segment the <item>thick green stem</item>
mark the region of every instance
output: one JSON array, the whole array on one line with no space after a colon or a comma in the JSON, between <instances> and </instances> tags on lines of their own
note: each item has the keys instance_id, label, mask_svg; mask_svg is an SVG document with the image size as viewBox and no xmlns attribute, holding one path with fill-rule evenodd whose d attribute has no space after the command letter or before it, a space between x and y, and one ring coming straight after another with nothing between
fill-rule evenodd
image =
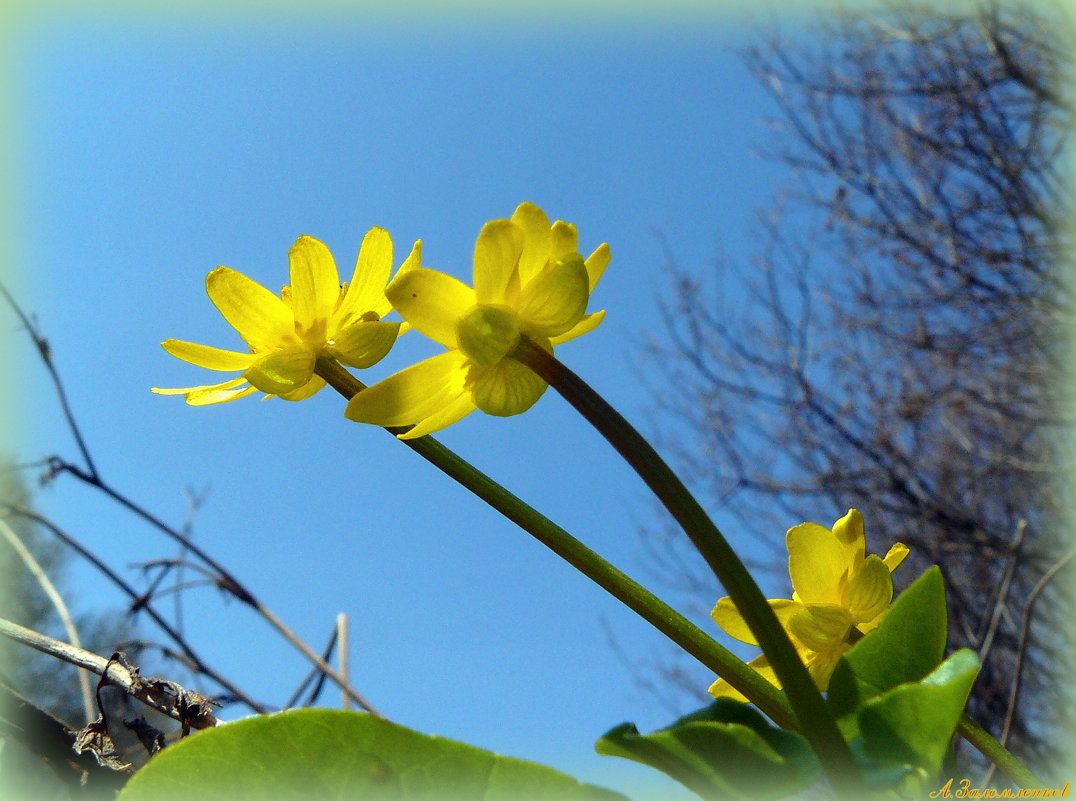
<instances>
[{"instance_id":1,"label":"thick green stem","mask_svg":"<svg viewBox=\"0 0 1076 801\"><path fill-rule=\"evenodd\" d=\"M857 764L823 698L769 604L737 555L692 495L659 455L631 425L580 378L538 345L524 337L511 356L529 367L555 389L601 433L641 477L681 526L724 587L768 658L790 701L804 735L809 739L835 790L841 797L858 798L868 794Z\"/></svg>"},{"instance_id":2,"label":"thick green stem","mask_svg":"<svg viewBox=\"0 0 1076 801\"><path fill-rule=\"evenodd\" d=\"M522 528L647 621L705 666L725 679L778 724L786 728L796 728L796 722L786 697L758 673L671 607L608 562L588 547L431 437L426 436L402 442ZM330 359L318 359L317 373L348 400L365 386L338 364ZM407 428L386 428L391 434L403 433Z\"/></svg>"}]
</instances>

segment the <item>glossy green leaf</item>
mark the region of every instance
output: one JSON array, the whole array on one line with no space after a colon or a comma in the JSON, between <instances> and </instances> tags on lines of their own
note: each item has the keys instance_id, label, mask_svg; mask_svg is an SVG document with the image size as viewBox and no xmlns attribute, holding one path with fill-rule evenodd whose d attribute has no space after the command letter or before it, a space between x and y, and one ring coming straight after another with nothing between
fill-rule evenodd
<instances>
[{"instance_id":1,"label":"glossy green leaf","mask_svg":"<svg viewBox=\"0 0 1076 801\"><path fill-rule=\"evenodd\" d=\"M908 765L925 770L930 777L936 775L940 769L950 741L960 719L970 691L979 670L979 659L969 650L963 649L956 652L920 682L899 685L865 702L858 714L864 756L877 763Z\"/></svg>"},{"instance_id":2,"label":"glossy green leaf","mask_svg":"<svg viewBox=\"0 0 1076 801\"><path fill-rule=\"evenodd\" d=\"M903 683L919 681L937 667L943 658L947 635L947 616L944 585L940 569L933 565L899 596L878 627L850 649L843 659L848 666L836 670L831 681L831 700L836 706L838 716L851 710L868 697ZM848 667L858 680L854 688L847 673Z\"/></svg>"},{"instance_id":3,"label":"glossy green leaf","mask_svg":"<svg viewBox=\"0 0 1076 801\"><path fill-rule=\"evenodd\" d=\"M730 699L719 699L703 709L680 719L669 727L647 735L641 735L633 724L625 723L607 732L595 747L599 753L627 758L663 771L705 799L773 799L788 795L811 784L819 774L819 766L804 737L769 725L759 713L747 705Z\"/></svg>"},{"instance_id":4,"label":"glossy green leaf","mask_svg":"<svg viewBox=\"0 0 1076 801\"><path fill-rule=\"evenodd\" d=\"M497 755L459 742L425 735L366 714L336 710L303 709L250 718L195 734L162 752L132 778L116 801L237 801L303 801L329 799L336 801L542 801L624 801L624 796L582 783L542 765Z\"/></svg>"}]
</instances>

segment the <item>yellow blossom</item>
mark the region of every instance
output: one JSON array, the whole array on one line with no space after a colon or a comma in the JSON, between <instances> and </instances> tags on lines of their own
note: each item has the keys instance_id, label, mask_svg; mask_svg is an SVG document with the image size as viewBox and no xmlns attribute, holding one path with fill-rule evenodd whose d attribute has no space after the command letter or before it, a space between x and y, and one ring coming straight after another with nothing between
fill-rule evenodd
<instances>
[{"instance_id":1,"label":"yellow blossom","mask_svg":"<svg viewBox=\"0 0 1076 801\"><path fill-rule=\"evenodd\" d=\"M610 261L609 245L603 243L585 261L579 254L576 227L560 220L550 225L547 215L531 203L522 203L510 218L487 222L477 239L474 255L474 289L445 273L419 268L395 278L385 292L396 310L415 328L449 350L406 369L353 396L344 414L351 420L385 426L415 426L401 438L413 438L440 430L477 409L496 416L518 415L533 406L548 384L509 355L524 335L552 353L553 347L595 329L605 312L585 313L590 294Z\"/></svg>"},{"instance_id":2,"label":"yellow blossom","mask_svg":"<svg viewBox=\"0 0 1076 801\"><path fill-rule=\"evenodd\" d=\"M156 394L184 395L190 405L206 405L234 400L258 391L294 401L310 397L325 386L325 381L314 373L316 357L323 354L351 367L366 368L384 358L401 331L401 323L381 320L392 308L384 293L393 265L393 245L388 232L375 226L363 238L351 283L341 285L333 256L320 240L301 235L289 252L290 284L283 287L280 297L235 270L220 266L209 273L205 284L210 299L250 348L247 354L173 339L165 340L161 346L174 357L211 370L243 372L240 376L220 383L176 389L152 388ZM421 259L421 245L418 241L397 275L418 267Z\"/></svg>"},{"instance_id":3,"label":"yellow blossom","mask_svg":"<svg viewBox=\"0 0 1076 801\"><path fill-rule=\"evenodd\" d=\"M789 557L789 570L794 592L792 599L769 600L770 604L818 687L825 691L838 660L851 646L849 635L854 627L863 635L876 628L892 603L893 589L892 572L908 554L908 548L901 543L893 544L884 559L876 555L867 555L863 517L858 510L852 509L829 529L814 523L804 523L787 530L786 541ZM715 622L731 636L746 643L758 645L746 623L729 598L725 597L718 601L712 612ZM781 685L767 659L763 655L748 663L777 687ZM720 678L708 690L715 698L724 696L743 700L743 696Z\"/></svg>"}]
</instances>

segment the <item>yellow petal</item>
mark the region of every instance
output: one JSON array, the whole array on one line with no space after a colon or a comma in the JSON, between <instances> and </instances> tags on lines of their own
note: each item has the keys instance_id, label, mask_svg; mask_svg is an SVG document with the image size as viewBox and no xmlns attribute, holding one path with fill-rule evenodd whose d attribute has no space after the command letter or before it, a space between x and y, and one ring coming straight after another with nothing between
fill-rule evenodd
<instances>
[{"instance_id":1,"label":"yellow petal","mask_svg":"<svg viewBox=\"0 0 1076 801\"><path fill-rule=\"evenodd\" d=\"M510 302L518 287L517 266L523 245L523 234L520 228L508 219L489 221L484 225L476 242L474 253L474 282L476 301L480 304L502 304ZM509 289L514 284L516 288Z\"/></svg>"},{"instance_id":2,"label":"yellow petal","mask_svg":"<svg viewBox=\"0 0 1076 801\"><path fill-rule=\"evenodd\" d=\"M813 523L805 523L787 530L786 543L789 554L789 570L794 590L803 602L809 604L840 604L841 585L851 567L847 549L830 530Z\"/></svg>"},{"instance_id":3,"label":"yellow petal","mask_svg":"<svg viewBox=\"0 0 1076 801\"><path fill-rule=\"evenodd\" d=\"M240 389L208 389L191 392L186 397L187 404L194 406L201 406L234 401L259 391L251 385Z\"/></svg>"},{"instance_id":4,"label":"yellow petal","mask_svg":"<svg viewBox=\"0 0 1076 801\"><path fill-rule=\"evenodd\" d=\"M599 311L585 315L579 322L568 331L558 336L552 337L550 339L551 344L555 346L562 344L592 331L602 322L606 313L604 309Z\"/></svg>"},{"instance_id":5,"label":"yellow petal","mask_svg":"<svg viewBox=\"0 0 1076 801\"><path fill-rule=\"evenodd\" d=\"M323 335L326 322L333 311L339 298L340 284L338 272L332 255L326 245L313 237L303 235L299 238L289 251L291 300L295 321L304 332L319 325Z\"/></svg>"},{"instance_id":6,"label":"yellow petal","mask_svg":"<svg viewBox=\"0 0 1076 801\"><path fill-rule=\"evenodd\" d=\"M151 388L152 393L164 395L185 395L190 393L207 391L208 390L224 390L233 388L246 383L245 378L239 377L221 383L209 385L204 385L182 388Z\"/></svg>"},{"instance_id":7,"label":"yellow petal","mask_svg":"<svg viewBox=\"0 0 1076 801\"><path fill-rule=\"evenodd\" d=\"M551 337L566 333L579 323L585 312L589 296L587 273L582 258L574 253L552 264L521 288L518 307L518 313L528 331L534 331L547 337Z\"/></svg>"},{"instance_id":8,"label":"yellow petal","mask_svg":"<svg viewBox=\"0 0 1076 801\"><path fill-rule=\"evenodd\" d=\"M521 284L527 283L539 272L543 269L551 253L552 245L552 235L549 219L542 210L533 204L525 202L516 209L511 218L523 231L523 248L519 261L519 275Z\"/></svg>"},{"instance_id":9,"label":"yellow petal","mask_svg":"<svg viewBox=\"0 0 1076 801\"><path fill-rule=\"evenodd\" d=\"M610 249L607 243L603 243L585 260L589 281L589 288L592 293L611 260L611 254Z\"/></svg>"},{"instance_id":10,"label":"yellow petal","mask_svg":"<svg viewBox=\"0 0 1076 801\"><path fill-rule=\"evenodd\" d=\"M805 646L814 651L824 651L844 642L850 629L856 623L842 606L827 604L809 604L801 607L789 620L788 631Z\"/></svg>"},{"instance_id":11,"label":"yellow petal","mask_svg":"<svg viewBox=\"0 0 1076 801\"><path fill-rule=\"evenodd\" d=\"M711 618L730 636L740 641L757 646L757 640L733 603L730 597L724 597L718 601L711 613ZM768 602L784 628L788 629L788 621L802 608L802 604L786 599L772 599Z\"/></svg>"},{"instance_id":12,"label":"yellow petal","mask_svg":"<svg viewBox=\"0 0 1076 801\"><path fill-rule=\"evenodd\" d=\"M871 621L889 607L893 594L893 583L890 570L881 558L872 554L865 559L859 569L855 571L845 590L844 605L857 623Z\"/></svg>"},{"instance_id":13,"label":"yellow petal","mask_svg":"<svg viewBox=\"0 0 1076 801\"><path fill-rule=\"evenodd\" d=\"M470 393L464 391L459 397L443 406L439 411L422 420L410 430L397 436L401 440L412 439L430 434L440 430L458 421L472 412L477 408Z\"/></svg>"},{"instance_id":14,"label":"yellow petal","mask_svg":"<svg viewBox=\"0 0 1076 801\"><path fill-rule=\"evenodd\" d=\"M308 347L300 345L284 349L272 351L260 356L257 360L243 375L253 386L268 394L281 395L298 389L307 383L313 375L315 353Z\"/></svg>"},{"instance_id":15,"label":"yellow petal","mask_svg":"<svg viewBox=\"0 0 1076 801\"><path fill-rule=\"evenodd\" d=\"M514 309L500 305L480 305L474 307L461 317L457 325L457 337L459 349L473 362L481 367L492 367L516 347L520 339L520 320Z\"/></svg>"},{"instance_id":16,"label":"yellow petal","mask_svg":"<svg viewBox=\"0 0 1076 801\"><path fill-rule=\"evenodd\" d=\"M805 664L817 687L822 691L826 691L834 670L842 655L848 651L851 646L846 643L841 643L825 651L814 653L805 660Z\"/></svg>"},{"instance_id":17,"label":"yellow petal","mask_svg":"<svg viewBox=\"0 0 1076 801\"><path fill-rule=\"evenodd\" d=\"M455 402L464 391L467 358L457 351L450 351L431 358L405 369L358 393L349 402L344 415L350 420L388 427L411 425L439 412L442 408Z\"/></svg>"},{"instance_id":18,"label":"yellow petal","mask_svg":"<svg viewBox=\"0 0 1076 801\"><path fill-rule=\"evenodd\" d=\"M248 368L256 358L255 354L233 352L212 347L173 339L169 339L161 343L162 347L170 354L180 359L204 368L221 371L244 370Z\"/></svg>"},{"instance_id":19,"label":"yellow petal","mask_svg":"<svg viewBox=\"0 0 1076 801\"><path fill-rule=\"evenodd\" d=\"M909 553L909 548L902 543L895 543L889 550L883 561L886 565L888 569L892 572L902 563Z\"/></svg>"},{"instance_id":20,"label":"yellow petal","mask_svg":"<svg viewBox=\"0 0 1076 801\"><path fill-rule=\"evenodd\" d=\"M394 279L386 290L386 294L395 309L415 328L428 337L449 348L457 348L456 328L457 322L475 303L475 292L457 279L440 272L424 268L416 268Z\"/></svg>"},{"instance_id":21,"label":"yellow petal","mask_svg":"<svg viewBox=\"0 0 1076 801\"><path fill-rule=\"evenodd\" d=\"M261 350L284 346L297 341L294 330L294 316L286 304L270 291L240 273L225 267L218 267L209 273L206 280L207 293L226 321L235 328L246 342L257 350Z\"/></svg>"},{"instance_id":22,"label":"yellow petal","mask_svg":"<svg viewBox=\"0 0 1076 801\"><path fill-rule=\"evenodd\" d=\"M390 277L393 263L393 244L388 231L378 227L373 227L366 233L360 247L353 275L348 285L348 289L335 315L344 320L361 318L367 312L376 311L379 317L388 313L388 302L385 296L385 289Z\"/></svg>"},{"instance_id":23,"label":"yellow petal","mask_svg":"<svg viewBox=\"0 0 1076 801\"><path fill-rule=\"evenodd\" d=\"M835 522L832 529L833 533L846 549L850 565L853 570L857 569L866 555L866 545L864 521L862 514L857 509L850 509L844 516Z\"/></svg>"},{"instance_id":24,"label":"yellow petal","mask_svg":"<svg viewBox=\"0 0 1076 801\"><path fill-rule=\"evenodd\" d=\"M474 402L477 407L488 414L499 416L511 416L525 412L538 400L548 387L547 383L526 366L510 358L506 358L489 368L473 368L477 374L474 379L472 390Z\"/></svg>"},{"instance_id":25,"label":"yellow petal","mask_svg":"<svg viewBox=\"0 0 1076 801\"><path fill-rule=\"evenodd\" d=\"M578 252L578 236L576 226L558 219L551 228L551 246L550 257L553 261L562 259Z\"/></svg>"},{"instance_id":26,"label":"yellow petal","mask_svg":"<svg viewBox=\"0 0 1076 801\"><path fill-rule=\"evenodd\" d=\"M278 396L283 400L296 402L307 399L318 392L326 386L326 381L318 375L314 375L305 385L293 391L284 393Z\"/></svg>"},{"instance_id":27,"label":"yellow petal","mask_svg":"<svg viewBox=\"0 0 1076 801\"><path fill-rule=\"evenodd\" d=\"M770 683L779 688L781 686L776 674L764 654L746 663ZM740 692L736 690L724 679L718 679L709 687L708 692L715 697L726 697L736 700L746 701L747 699Z\"/></svg>"},{"instance_id":28,"label":"yellow petal","mask_svg":"<svg viewBox=\"0 0 1076 801\"><path fill-rule=\"evenodd\" d=\"M410 253L398 270L395 277L397 278L417 268L421 267L422 249L422 240L417 240L414 244ZM391 312L393 307L383 292L382 300L371 309L376 312L380 317L384 317ZM402 333L410 328L409 324L399 333Z\"/></svg>"},{"instance_id":29,"label":"yellow petal","mask_svg":"<svg viewBox=\"0 0 1076 801\"><path fill-rule=\"evenodd\" d=\"M327 344L327 352L342 363L355 368L365 369L380 361L387 354L394 344L399 334L399 330L402 324L398 322L371 321L356 323L337 333Z\"/></svg>"}]
</instances>

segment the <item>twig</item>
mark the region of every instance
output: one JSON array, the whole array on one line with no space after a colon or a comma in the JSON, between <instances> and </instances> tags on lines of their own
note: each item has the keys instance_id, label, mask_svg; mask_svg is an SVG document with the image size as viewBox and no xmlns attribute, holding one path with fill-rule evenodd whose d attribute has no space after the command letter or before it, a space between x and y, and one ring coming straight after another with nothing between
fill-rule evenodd
<instances>
[{"instance_id":1,"label":"twig","mask_svg":"<svg viewBox=\"0 0 1076 801\"><path fill-rule=\"evenodd\" d=\"M38 330L34 324L17 303L1 281L0 290L8 303L19 318L28 334L31 338L51 378L66 421L91 476L97 478L98 472L75 419L59 374L52 359L51 349L46 338Z\"/></svg>"},{"instance_id":2,"label":"twig","mask_svg":"<svg viewBox=\"0 0 1076 801\"><path fill-rule=\"evenodd\" d=\"M992 645L1005 605L1017 564L1019 560L1021 547L1025 538L1028 524L1026 519L1021 519L1018 523L1015 537L1009 548L1009 553L998 588L993 611L986 631L980 642L979 653L980 661L985 663L987 655Z\"/></svg>"},{"instance_id":3,"label":"twig","mask_svg":"<svg viewBox=\"0 0 1076 801\"><path fill-rule=\"evenodd\" d=\"M323 688L326 675L315 667L303 679L285 705L285 709L296 706L306 688L313 682L314 685L305 704L307 706L312 706ZM328 642L322 653L322 659L327 662L331 659L337 642L337 631L334 627Z\"/></svg>"},{"instance_id":4,"label":"twig","mask_svg":"<svg viewBox=\"0 0 1076 801\"><path fill-rule=\"evenodd\" d=\"M182 723L186 723L196 728L209 728L218 725L217 718L207 711L194 717L184 713L183 705L167 697L170 693L162 693L160 685L164 683L178 687L175 683L143 678L116 659L108 659L47 636L4 619L0 617L0 634L61 660L86 669L106 679L111 684L120 688L144 704ZM192 696L199 696L189 691L182 691Z\"/></svg>"},{"instance_id":5,"label":"twig","mask_svg":"<svg viewBox=\"0 0 1076 801\"><path fill-rule=\"evenodd\" d=\"M336 629L338 646L337 650L338 656L339 671L345 679L349 679L348 650L348 619L346 613L341 612L337 615L336 624ZM351 707L350 700L345 692L342 697L342 709L348 709Z\"/></svg>"},{"instance_id":6,"label":"twig","mask_svg":"<svg viewBox=\"0 0 1076 801\"><path fill-rule=\"evenodd\" d=\"M253 700L238 687L205 664L181 634L172 627L152 606L145 594L138 592L125 581L98 557L49 519L30 509L6 503L0 503L0 507L11 513L36 522L48 529L59 539L89 561L111 581L133 600L132 611L144 610L150 617L182 650L192 669L206 676L227 690L232 696L255 712L263 713L268 710L261 704Z\"/></svg>"},{"instance_id":7,"label":"twig","mask_svg":"<svg viewBox=\"0 0 1076 801\"><path fill-rule=\"evenodd\" d=\"M1059 559L1051 568L1046 571L1030 592L1022 617L1019 637L1007 710L999 741L1003 746L1009 737L1016 714L1022 680L1022 674L1030 639L1031 623L1035 605L1042 593L1054 578L1076 555L1076 549L1073 549ZM993 774L995 767L992 763L981 784L986 786Z\"/></svg>"},{"instance_id":8,"label":"twig","mask_svg":"<svg viewBox=\"0 0 1076 801\"><path fill-rule=\"evenodd\" d=\"M105 482L99 474L73 415L59 374L55 367L48 342L1 282L0 290L26 329L51 377L63 410L64 416L87 466L85 470L56 456L49 458L49 468L55 472L65 472L96 488L124 507L179 543L182 547L195 555L218 573L222 580L220 586L256 610L286 639L339 685L344 692L361 707L379 718L383 716L334 669L323 660L227 570L194 544L187 536L168 525Z\"/></svg>"},{"instance_id":9,"label":"twig","mask_svg":"<svg viewBox=\"0 0 1076 801\"><path fill-rule=\"evenodd\" d=\"M96 488L125 508L180 544L220 575L219 586L233 594L236 598L252 607L295 647L330 678L362 708L378 717L383 717L365 697L352 687L347 682L336 670L323 660L267 607L258 599L227 569L181 533L112 487L105 481L58 457L52 457L52 467L57 472L65 472L85 483Z\"/></svg>"},{"instance_id":10,"label":"twig","mask_svg":"<svg viewBox=\"0 0 1076 801\"><path fill-rule=\"evenodd\" d=\"M61 620L71 645L81 648L81 643L77 628L64 600L42 567L17 534L6 521L0 518L0 532L11 545L52 604ZM93 697L88 674L81 670L77 674L86 722L90 722L95 718Z\"/></svg>"}]
</instances>

